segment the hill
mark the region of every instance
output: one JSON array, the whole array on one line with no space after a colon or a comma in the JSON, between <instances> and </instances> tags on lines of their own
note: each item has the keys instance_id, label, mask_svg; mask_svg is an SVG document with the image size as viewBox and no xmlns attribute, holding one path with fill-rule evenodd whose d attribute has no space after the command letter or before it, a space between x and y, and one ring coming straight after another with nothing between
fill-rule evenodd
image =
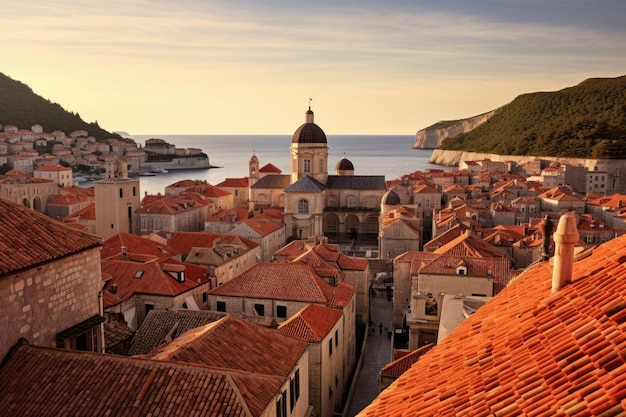
<instances>
[{"instance_id":1,"label":"hill","mask_svg":"<svg viewBox=\"0 0 626 417\"><path fill-rule=\"evenodd\" d=\"M28 129L37 124L43 126L45 132L51 132L57 129L68 134L76 130L85 130L99 141L112 137L122 139L118 134L111 133L99 127L98 122L88 123L80 118L79 114L66 111L58 103L53 103L34 93L30 87L5 75L0 72L0 125L14 125L21 129Z\"/></svg>"},{"instance_id":2,"label":"hill","mask_svg":"<svg viewBox=\"0 0 626 417\"><path fill-rule=\"evenodd\" d=\"M615 78L595 78L586 80L576 86L553 92L539 92L520 95L510 103L499 108L489 119L472 130L443 140L438 148L446 150L458 150L496 154L605 159L626 159L626 75Z\"/></svg>"}]
</instances>

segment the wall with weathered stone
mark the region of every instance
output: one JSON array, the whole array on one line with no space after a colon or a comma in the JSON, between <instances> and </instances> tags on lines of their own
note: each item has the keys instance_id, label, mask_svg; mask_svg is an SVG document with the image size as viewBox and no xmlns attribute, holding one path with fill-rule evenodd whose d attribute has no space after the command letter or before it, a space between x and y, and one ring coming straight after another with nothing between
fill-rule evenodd
<instances>
[{"instance_id":1,"label":"wall with weathered stone","mask_svg":"<svg viewBox=\"0 0 626 417\"><path fill-rule=\"evenodd\" d=\"M30 344L52 347L56 346L56 334L100 313L98 296L102 282L100 262L100 247L97 247L16 273L0 277L0 300L3 300L0 310L0 358L4 357L12 346L21 338L25 338Z\"/></svg>"}]
</instances>

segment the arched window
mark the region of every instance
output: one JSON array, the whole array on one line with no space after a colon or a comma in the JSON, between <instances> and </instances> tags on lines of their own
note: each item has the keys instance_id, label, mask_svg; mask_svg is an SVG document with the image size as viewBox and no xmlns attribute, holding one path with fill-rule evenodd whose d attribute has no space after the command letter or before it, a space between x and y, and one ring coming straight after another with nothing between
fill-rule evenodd
<instances>
[{"instance_id":1,"label":"arched window","mask_svg":"<svg viewBox=\"0 0 626 417\"><path fill-rule=\"evenodd\" d=\"M309 212L309 204L307 200L303 199L298 201L298 213L301 214L308 214Z\"/></svg>"}]
</instances>

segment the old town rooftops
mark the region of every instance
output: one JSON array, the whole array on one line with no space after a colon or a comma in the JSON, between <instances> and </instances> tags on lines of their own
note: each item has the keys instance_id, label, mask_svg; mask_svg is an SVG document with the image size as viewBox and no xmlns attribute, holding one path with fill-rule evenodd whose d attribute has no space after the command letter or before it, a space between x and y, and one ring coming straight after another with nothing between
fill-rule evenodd
<instances>
[{"instance_id":1,"label":"old town rooftops","mask_svg":"<svg viewBox=\"0 0 626 417\"><path fill-rule=\"evenodd\" d=\"M626 411L626 285L626 235L612 240L596 248L590 256L574 262L571 282L555 293L551 293L552 262L542 262L527 270L465 321L442 342L425 355L393 384L379 395L359 416L444 415L624 415Z\"/></svg>"},{"instance_id":2,"label":"old town rooftops","mask_svg":"<svg viewBox=\"0 0 626 417\"><path fill-rule=\"evenodd\" d=\"M77 230L69 227L46 216L7 200L0 199L0 236L0 276L79 252L102 244L101 237Z\"/></svg>"}]
</instances>

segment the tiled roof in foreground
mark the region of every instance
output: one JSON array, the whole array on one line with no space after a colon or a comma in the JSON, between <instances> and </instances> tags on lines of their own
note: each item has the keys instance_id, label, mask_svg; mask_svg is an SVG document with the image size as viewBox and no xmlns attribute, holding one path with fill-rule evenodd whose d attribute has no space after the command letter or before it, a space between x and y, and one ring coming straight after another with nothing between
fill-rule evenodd
<instances>
[{"instance_id":1,"label":"tiled roof in foreground","mask_svg":"<svg viewBox=\"0 0 626 417\"><path fill-rule=\"evenodd\" d=\"M436 346L375 399L359 416L431 416L435 415L498 416L600 416L626 415L626 236L614 239L595 249L591 255L574 263L572 282L552 296L551 292L552 262L543 262L527 270L464 322L440 344Z\"/></svg>"},{"instance_id":2,"label":"tiled roof in foreground","mask_svg":"<svg viewBox=\"0 0 626 417\"><path fill-rule=\"evenodd\" d=\"M249 408L249 402L256 401L254 395L274 378L246 373L211 369L205 366L140 359L104 354L64 350L22 345L0 370L0 407L4 416L32 416L45 417L68 416L207 416L227 415L252 417L261 413L253 414Z\"/></svg>"},{"instance_id":3,"label":"tiled roof in foreground","mask_svg":"<svg viewBox=\"0 0 626 417\"><path fill-rule=\"evenodd\" d=\"M0 260L0 276L64 257L102 244L102 238L67 226L44 215L7 200L0 199Z\"/></svg>"}]
</instances>

